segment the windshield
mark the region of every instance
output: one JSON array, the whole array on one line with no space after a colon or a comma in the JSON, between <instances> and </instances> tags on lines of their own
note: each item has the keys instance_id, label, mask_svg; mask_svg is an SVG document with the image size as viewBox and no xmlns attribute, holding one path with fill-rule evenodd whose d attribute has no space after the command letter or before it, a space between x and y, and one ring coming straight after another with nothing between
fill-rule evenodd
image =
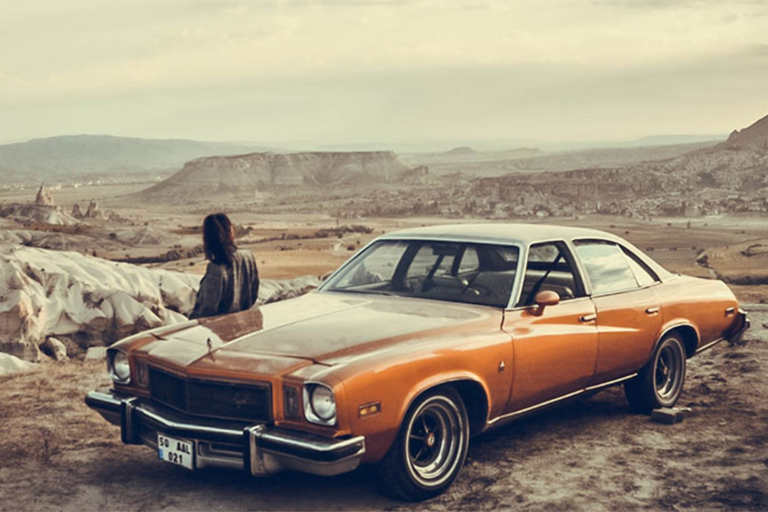
<instances>
[{"instance_id":1,"label":"windshield","mask_svg":"<svg viewBox=\"0 0 768 512\"><path fill-rule=\"evenodd\" d=\"M412 240L383 240L373 244L329 280L321 289L328 291L385 294L504 307L508 305L514 282L519 254L518 247L486 244Z\"/></svg>"}]
</instances>

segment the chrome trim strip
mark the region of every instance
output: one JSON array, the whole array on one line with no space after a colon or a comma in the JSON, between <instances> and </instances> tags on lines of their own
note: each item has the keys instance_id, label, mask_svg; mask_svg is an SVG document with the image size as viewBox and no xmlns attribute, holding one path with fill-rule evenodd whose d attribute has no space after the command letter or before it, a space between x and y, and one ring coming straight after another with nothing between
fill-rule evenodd
<instances>
[{"instance_id":1,"label":"chrome trim strip","mask_svg":"<svg viewBox=\"0 0 768 512\"><path fill-rule=\"evenodd\" d=\"M169 420L160 415L143 408L137 408L136 411L142 415L147 417L167 428L188 430L192 432L215 434L221 434L229 436L242 436L242 430L236 430L185 423Z\"/></svg>"},{"instance_id":2,"label":"chrome trim strip","mask_svg":"<svg viewBox=\"0 0 768 512\"><path fill-rule=\"evenodd\" d=\"M710 342L710 343L700 347L696 350L694 354L698 354L710 348L711 348L717 344L722 342L726 340L726 338L722 337Z\"/></svg>"},{"instance_id":3,"label":"chrome trim strip","mask_svg":"<svg viewBox=\"0 0 768 512\"><path fill-rule=\"evenodd\" d=\"M608 382L602 383L579 390L550 400L516 411L499 416L487 422L486 426L489 427L495 424L496 422L511 419L532 412L536 410L556 403L585 393L614 385L633 378L638 374L633 372L633 374L616 379Z\"/></svg>"},{"instance_id":4,"label":"chrome trim strip","mask_svg":"<svg viewBox=\"0 0 768 512\"><path fill-rule=\"evenodd\" d=\"M281 436L277 436L263 429L257 435L261 438L272 440L284 445L310 450L314 452L324 452L328 453L362 443L364 448L364 436L359 436L352 438L338 441L332 444L322 445L301 440Z\"/></svg>"},{"instance_id":5,"label":"chrome trim strip","mask_svg":"<svg viewBox=\"0 0 768 512\"><path fill-rule=\"evenodd\" d=\"M585 389L582 389L545 402L528 407L524 409L520 410L497 417L487 423L489 427L499 421L513 418L535 410L555 403L565 399L577 396L584 393Z\"/></svg>"},{"instance_id":6,"label":"chrome trim strip","mask_svg":"<svg viewBox=\"0 0 768 512\"><path fill-rule=\"evenodd\" d=\"M633 373L633 374L613 380L608 382L595 385L585 388L585 391L591 391L623 382L624 381L629 380L637 376L637 373Z\"/></svg>"},{"instance_id":7,"label":"chrome trim strip","mask_svg":"<svg viewBox=\"0 0 768 512\"><path fill-rule=\"evenodd\" d=\"M648 361L646 363L652 358L655 351L662 341L667 334L674 330L683 327L691 328L694 332L696 337L696 345L698 346L700 339L700 334L698 330L694 325L689 322L685 321L679 321L679 322L669 326L659 335L654 343L653 348L650 354Z\"/></svg>"}]
</instances>

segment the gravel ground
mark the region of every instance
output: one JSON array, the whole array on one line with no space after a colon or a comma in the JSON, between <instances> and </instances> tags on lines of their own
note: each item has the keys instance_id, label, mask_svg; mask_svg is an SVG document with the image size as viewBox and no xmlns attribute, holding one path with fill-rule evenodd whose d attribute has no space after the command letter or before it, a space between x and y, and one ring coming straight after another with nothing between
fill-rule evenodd
<instances>
[{"instance_id":1,"label":"gravel ground","mask_svg":"<svg viewBox=\"0 0 768 512\"><path fill-rule=\"evenodd\" d=\"M86 391L109 386L102 362L45 363L41 371L0 378L0 511L35 510L89 511L106 510L466 510L513 508L517 510L768 510L768 337L768 306L749 306L752 327L738 346L720 345L690 360L684 393L678 405L691 408L693 413L680 424L667 425L651 422L648 416L629 413L621 388L613 388L481 436L471 442L467 464L450 490L436 499L418 504L403 504L379 495L375 474L369 467L331 479L289 472L258 480L242 473L216 470L194 473L159 462L150 448L121 445L119 431L83 404Z\"/></svg>"}]
</instances>

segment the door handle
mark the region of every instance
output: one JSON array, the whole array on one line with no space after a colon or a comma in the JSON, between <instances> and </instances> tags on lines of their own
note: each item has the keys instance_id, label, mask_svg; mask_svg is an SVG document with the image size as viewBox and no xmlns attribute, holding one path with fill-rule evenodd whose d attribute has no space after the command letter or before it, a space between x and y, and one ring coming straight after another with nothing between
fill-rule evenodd
<instances>
[{"instance_id":1,"label":"door handle","mask_svg":"<svg viewBox=\"0 0 768 512\"><path fill-rule=\"evenodd\" d=\"M659 307L650 307L645 310L646 314L652 315L658 313L660 309Z\"/></svg>"},{"instance_id":2,"label":"door handle","mask_svg":"<svg viewBox=\"0 0 768 512\"><path fill-rule=\"evenodd\" d=\"M587 314L589 315L584 315L578 318L581 323L586 323L591 322L596 320L597 316L596 314Z\"/></svg>"}]
</instances>

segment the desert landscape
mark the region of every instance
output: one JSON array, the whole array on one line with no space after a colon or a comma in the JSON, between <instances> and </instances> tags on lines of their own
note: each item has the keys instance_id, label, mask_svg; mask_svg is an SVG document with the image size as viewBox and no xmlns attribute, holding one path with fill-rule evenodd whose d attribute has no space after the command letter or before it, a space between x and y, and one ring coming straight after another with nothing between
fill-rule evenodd
<instances>
[{"instance_id":1,"label":"desert landscape","mask_svg":"<svg viewBox=\"0 0 768 512\"><path fill-rule=\"evenodd\" d=\"M289 510L768 511L768 120L764 93L768 77L768 3L762 0L698 1L648 0L221 0L159 1L40 0L0 4L0 96L0 511L205 510ZM316 289L330 273L380 235L405 228L454 223L517 223L593 227L623 237L671 272L725 281L749 315L751 327L737 343L722 343L690 359L679 405L682 422L667 425L633 412L620 387L613 387L472 438L465 466L446 493L416 505L388 499L379 490L379 474L370 466L330 479L290 471L261 479L225 470L190 471L162 462L148 447L122 444L119 430L85 404L85 393L112 385L106 366L108 346L153 327L173 332L189 320L206 266L201 223L213 212L225 212L234 222L235 243L254 254L261 279L256 305L291 312L291 301Z\"/></svg>"},{"instance_id":2,"label":"desert landscape","mask_svg":"<svg viewBox=\"0 0 768 512\"><path fill-rule=\"evenodd\" d=\"M38 161L25 149L0 147L0 168L20 167L18 155L27 155L22 171L0 174L0 510L212 509L308 510L437 510L513 508L523 510L759 510L768 508L768 385L764 380L768 349L768 116L722 141L637 148L548 152L526 148L501 152L484 152L465 147L438 153L396 153L392 151L281 152L273 150L199 156L195 151L222 150L188 143L192 156L169 172L167 155L179 153L177 140L157 156L157 165L89 155L82 138L33 142L36 152L46 143L91 162L81 175L65 165L63 174L49 172L50 161ZM236 225L236 244L255 253L263 281L259 303L286 300L314 289L320 280L379 234L406 227L459 222L524 222L596 227L624 237L672 271L727 281L749 313L753 326L738 345L721 345L691 360L681 405L691 410L682 424L662 425L628 411L622 391L613 389L484 435L471 444L467 466L448 493L426 503L407 505L380 497L370 469L331 479L288 473L261 480L222 471L190 472L158 463L150 449L121 445L117 431L82 403L85 392L110 385L104 366L104 347L129 334L186 320L205 267L200 226L203 215L217 211L229 213ZM131 148L137 141L110 139Z\"/></svg>"}]
</instances>

